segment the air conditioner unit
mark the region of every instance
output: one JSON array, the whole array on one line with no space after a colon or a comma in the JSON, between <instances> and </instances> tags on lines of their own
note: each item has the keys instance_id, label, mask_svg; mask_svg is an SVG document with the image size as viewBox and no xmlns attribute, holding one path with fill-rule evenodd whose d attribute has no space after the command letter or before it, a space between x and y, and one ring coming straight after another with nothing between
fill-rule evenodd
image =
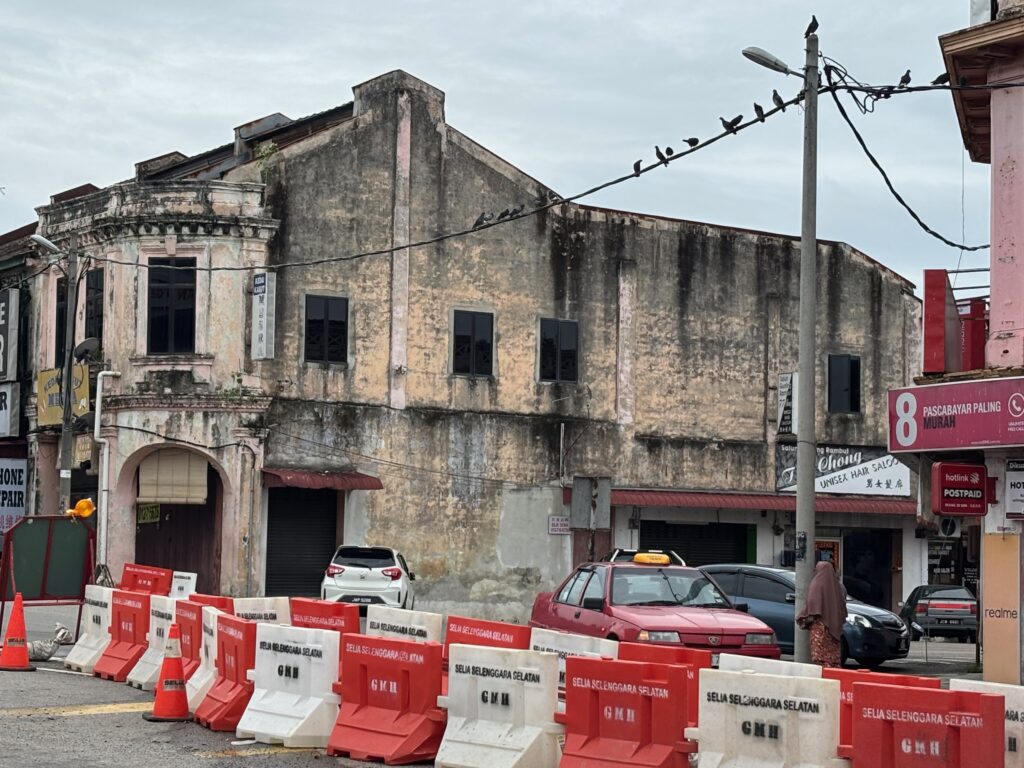
<instances>
[{"instance_id":1,"label":"air conditioner unit","mask_svg":"<svg viewBox=\"0 0 1024 768\"><path fill-rule=\"evenodd\" d=\"M959 538L961 526L958 518L944 517L939 520L939 533L941 537L948 538Z\"/></svg>"}]
</instances>

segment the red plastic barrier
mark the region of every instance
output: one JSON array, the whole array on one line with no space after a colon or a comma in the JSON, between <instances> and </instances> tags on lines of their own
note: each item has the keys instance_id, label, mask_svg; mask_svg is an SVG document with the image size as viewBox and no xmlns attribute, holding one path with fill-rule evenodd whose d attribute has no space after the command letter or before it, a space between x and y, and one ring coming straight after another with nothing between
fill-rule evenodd
<instances>
[{"instance_id":1,"label":"red plastic barrier","mask_svg":"<svg viewBox=\"0 0 1024 768\"><path fill-rule=\"evenodd\" d=\"M840 745L838 756L852 758L854 768L974 768L1004 765L1004 700L1002 696L971 692L907 688L858 682L853 684L854 710L852 728L852 746Z\"/></svg>"},{"instance_id":2,"label":"red plastic barrier","mask_svg":"<svg viewBox=\"0 0 1024 768\"><path fill-rule=\"evenodd\" d=\"M292 626L319 629L330 629L344 634L351 633L360 634L360 623L359 606L355 604L306 598L291 598L290 602L291 622ZM338 680L341 680L341 661L339 652Z\"/></svg>"},{"instance_id":3,"label":"red plastic barrier","mask_svg":"<svg viewBox=\"0 0 1024 768\"><path fill-rule=\"evenodd\" d=\"M188 596L189 601L203 605L215 607L224 612L230 614L234 614L234 607L233 598L199 593L194 593Z\"/></svg>"},{"instance_id":4,"label":"red plastic barrier","mask_svg":"<svg viewBox=\"0 0 1024 768\"><path fill-rule=\"evenodd\" d=\"M257 623L221 613L217 618L217 656L216 661L217 677L210 691L196 709L194 721L214 731L234 731L253 693L254 685L248 678L247 672L255 668L256 640Z\"/></svg>"},{"instance_id":5,"label":"red plastic barrier","mask_svg":"<svg viewBox=\"0 0 1024 768\"><path fill-rule=\"evenodd\" d=\"M822 671L822 678L838 680L840 684L840 745L850 745L852 741L852 726L854 707L853 684L862 682L885 685L916 688L935 689L941 688L941 679L907 675L880 673L873 673L866 670L850 670L824 667Z\"/></svg>"},{"instance_id":6,"label":"red plastic barrier","mask_svg":"<svg viewBox=\"0 0 1024 768\"><path fill-rule=\"evenodd\" d=\"M342 700L337 721L328 741L327 754L347 756L357 760L379 760L390 765L432 761L436 755L445 729L448 714L436 706L441 689L442 645L432 642L425 643L380 637L347 634L342 637L342 681L334 686L334 691L341 694Z\"/></svg>"},{"instance_id":7,"label":"red plastic barrier","mask_svg":"<svg viewBox=\"0 0 1024 768\"><path fill-rule=\"evenodd\" d=\"M111 641L98 661L93 671L94 676L119 682L125 682L128 675L148 646L147 635L149 628L150 594L120 590L114 590L111 605L111 621L109 629Z\"/></svg>"},{"instance_id":8,"label":"red plastic barrier","mask_svg":"<svg viewBox=\"0 0 1024 768\"><path fill-rule=\"evenodd\" d=\"M185 681L193 674L200 664L202 644L202 604L188 600L177 600L175 604L175 620L180 630L180 646L184 677Z\"/></svg>"},{"instance_id":9,"label":"red plastic barrier","mask_svg":"<svg viewBox=\"0 0 1024 768\"><path fill-rule=\"evenodd\" d=\"M688 713L689 687L686 670L683 666L579 657L566 657L566 734L560 768L588 768L597 765L607 768L637 766L656 766L660 768L689 768L689 754L697 752L697 743L683 740L684 730L695 715Z\"/></svg>"},{"instance_id":10,"label":"red plastic barrier","mask_svg":"<svg viewBox=\"0 0 1024 768\"><path fill-rule=\"evenodd\" d=\"M164 596L169 595L173 576L173 571L167 569L130 563L126 563L123 568L120 589Z\"/></svg>"},{"instance_id":11,"label":"red plastic barrier","mask_svg":"<svg viewBox=\"0 0 1024 768\"><path fill-rule=\"evenodd\" d=\"M687 699L689 720L688 727L698 726L699 696L699 669L712 668L713 653L699 649L639 643L620 643L618 660L635 661L664 664L685 665L687 669L688 695Z\"/></svg>"},{"instance_id":12,"label":"red plastic barrier","mask_svg":"<svg viewBox=\"0 0 1024 768\"><path fill-rule=\"evenodd\" d=\"M449 648L452 643L489 647L529 650L530 644L531 630L529 626L457 616L448 616L443 651L443 667L442 694L447 696L448 686L448 664Z\"/></svg>"}]
</instances>

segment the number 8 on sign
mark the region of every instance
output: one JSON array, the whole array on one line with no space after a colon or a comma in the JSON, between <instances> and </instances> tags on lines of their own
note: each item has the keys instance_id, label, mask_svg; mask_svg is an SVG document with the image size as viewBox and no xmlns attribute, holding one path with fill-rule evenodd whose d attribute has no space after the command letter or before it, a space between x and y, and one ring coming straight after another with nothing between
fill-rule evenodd
<instances>
[{"instance_id":1,"label":"number 8 on sign","mask_svg":"<svg viewBox=\"0 0 1024 768\"><path fill-rule=\"evenodd\" d=\"M905 391L897 397L894 406L897 417L895 432L896 441L903 447L908 447L916 443L917 433L917 425L916 418L917 402L914 394Z\"/></svg>"}]
</instances>

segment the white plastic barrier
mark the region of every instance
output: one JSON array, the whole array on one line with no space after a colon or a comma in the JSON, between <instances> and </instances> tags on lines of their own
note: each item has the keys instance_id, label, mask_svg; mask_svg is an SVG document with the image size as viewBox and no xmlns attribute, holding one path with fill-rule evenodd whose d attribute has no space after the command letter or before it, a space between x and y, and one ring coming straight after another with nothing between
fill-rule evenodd
<instances>
[{"instance_id":1,"label":"white plastic barrier","mask_svg":"<svg viewBox=\"0 0 1024 768\"><path fill-rule=\"evenodd\" d=\"M288 596L274 597L234 598L234 616L252 621L279 624L290 624L290 605Z\"/></svg>"},{"instance_id":2,"label":"white plastic barrier","mask_svg":"<svg viewBox=\"0 0 1024 768\"><path fill-rule=\"evenodd\" d=\"M155 689L162 665L167 634L170 626L175 621L175 598L153 594L150 598L149 629L147 634L148 646L142 656L127 676L127 684L145 691L151 691Z\"/></svg>"},{"instance_id":3,"label":"white plastic barrier","mask_svg":"<svg viewBox=\"0 0 1024 768\"><path fill-rule=\"evenodd\" d=\"M340 697L331 690L338 676L340 634L334 630L314 629L261 623L257 625L255 667L247 676L254 684L254 692L237 727L237 736L269 744L282 743L287 747L310 747L325 748L338 716Z\"/></svg>"},{"instance_id":4,"label":"white plastic barrier","mask_svg":"<svg viewBox=\"0 0 1024 768\"><path fill-rule=\"evenodd\" d=\"M438 706L448 710L447 727L435 761L435 768L557 768L561 757L561 742L565 729L553 721L558 702L558 656L553 653L452 644L449 651L448 695L438 697Z\"/></svg>"},{"instance_id":5,"label":"white plastic barrier","mask_svg":"<svg viewBox=\"0 0 1024 768\"><path fill-rule=\"evenodd\" d=\"M443 642L444 617L440 614L421 611L400 609L377 605L370 605L367 609L365 635L383 637L421 642Z\"/></svg>"},{"instance_id":6,"label":"white plastic barrier","mask_svg":"<svg viewBox=\"0 0 1024 768\"><path fill-rule=\"evenodd\" d=\"M1005 743L1004 764L1005 768L1024 768L1024 687L1015 685L985 682L976 680L950 679L949 690L954 691L958 690L1000 695L1004 696L1005 715L1004 719L1005 735Z\"/></svg>"},{"instance_id":7,"label":"white plastic barrier","mask_svg":"<svg viewBox=\"0 0 1024 768\"><path fill-rule=\"evenodd\" d=\"M839 681L811 677L772 675L752 672L700 669L698 727L685 729L686 738L698 741L699 768L782 768L787 765L802 768L849 768L850 762L838 757L840 690Z\"/></svg>"},{"instance_id":8,"label":"white plastic barrier","mask_svg":"<svg viewBox=\"0 0 1024 768\"><path fill-rule=\"evenodd\" d=\"M767 674L784 676L822 678L822 668L817 664L801 663L733 654L722 653L719 657L718 669L725 671L750 671Z\"/></svg>"},{"instance_id":9,"label":"white plastic barrier","mask_svg":"<svg viewBox=\"0 0 1024 768\"><path fill-rule=\"evenodd\" d=\"M196 587L198 575L195 573L173 571L172 578L170 596L176 599L184 599L196 592Z\"/></svg>"},{"instance_id":10,"label":"white plastic barrier","mask_svg":"<svg viewBox=\"0 0 1024 768\"><path fill-rule=\"evenodd\" d=\"M203 606L202 611L202 637L200 657L200 664L186 682L186 689L189 711L194 712L211 689L217 677L216 663L217 649L217 616L223 612L211 606Z\"/></svg>"},{"instance_id":11,"label":"white plastic barrier","mask_svg":"<svg viewBox=\"0 0 1024 768\"><path fill-rule=\"evenodd\" d=\"M618 642L611 640L555 631L538 628L534 628L531 633L530 649L534 651L552 652L558 656L558 688L565 689L565 660L566 656L606 657L614 659L618 657Z\"/></svg>"},{"instance_id":12,"label":"white plastic barrier","mask_svg":"<svg viewBox=\"0 0 1024 768\"><path fill-rule=\"evenodd\" d=\"M84 605L81 624L79 628L79 638L65 658L64 667L91 675L96 663L110 643L111 601L114 589L88 584L85 589Z\"/></svg>"}]
</instances>

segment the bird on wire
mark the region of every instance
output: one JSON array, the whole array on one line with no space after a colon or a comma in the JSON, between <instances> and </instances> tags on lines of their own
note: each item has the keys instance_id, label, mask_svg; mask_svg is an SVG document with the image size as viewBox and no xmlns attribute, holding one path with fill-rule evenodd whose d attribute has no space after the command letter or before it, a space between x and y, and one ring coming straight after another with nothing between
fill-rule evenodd
<instances>
[{"instance_id":1,"label":"bird on wire","mask_svg":"<svg viewBox=\"0 0 1024 768\"><path fill-rule=\"evenodd\" d=\"M911 72L909 68L903 75L899 82L899 88L905 88L910 85L911 79Z\"/></svg>"},{"instance_id":2,"label":"bird on wire","mask_svg":"<svg viewBox=\"0 0 1024 768\"><path fill-rule=\"evenodd\" d=\"M488 222L493 218L493 214L486 212L482 212L475 221L473 225L473 229L479 228L479 227Z\"/></svg>"},{"instance_id":3,"label":"bird on wire","mask_svg":"<svg viewBox=\"0 0 1024 768\"><path fill-rule=\"evenodd\" d=\"M723 127L727 132L735 134L737 127L743 119L743 115L741 114L731 120L727 120L720 116L720 120Z\"/></svg>"},{"instance_id":4,"label":"bird on wire","mask_svg":"<svg viewBox=\"0 0 1024 768\"><path fill-rule=\"evenodd\" d=\"M656 156L661 163L667 166L668 162L667 158L664 152L656 144L655 148L655 152Z\"/></svg>"},{"instance_id":5,"label":"bird on wire","mask_svg":"<svg viewBox=\"0 0 1024 768\"><path fill-rule=\"evenodd\" d=\"M668 158L672 158L674 154L674 150L670 146L666 146L665 150L664 150L666 155Z\"/></svg>"},{"instance_id":6,"label":"bird on wire","mask_svg":"<svg viewBox=\"0 0 1024 768\"><path fill-rule=\"evenodd\" d=\"M501 221L509 217L511 212L510 209L506 208L497 216L497 221Z\"/></svg>"},{"instance_id":7,"label":"bird on wire","mask_svg":"<svg viewBox=\"0 0 1024 768\"><path fill-rule=\"evenodd\" d=\"M509 210L509 217L514 217L519 215L524 210L525 206L521 204Z\"/></svg>"},{"instance_id":8,"label":"bird on wire","mask_svg":"<svg viewBox=\"0 0 1024 768\"><path fill-rule=\"evenodd\" d=\"M949 74L944 72L935 78L930 85L937 86L943 85L949 83L950 79Z\"/></svg>"},{"instance_id":9,"label":"bird on wire","mask_svg":"<svg viewBox=\"0 0 1024 768\"><path fill-rule=\"evenodd\" d=\"M642 160L637 160L633 165L634 176L639 176L641 172L642 164Z\"/></svg>"},{"instance_id":10,"label":"bird on wire","mask_svg":"<svg viewBox=\"0 0 1024 768\"><path fill-rule=\"evenodd\" d=\"M765 120L765 115L764 110L756 101L753 105L754 110L758 120L763 123Z\"/></svg>"},{"instance_id":11,"label":"bird on wire","mask_svg":"<svg viewBox=\"0 0 1024 768\"><path fill-rule=\"evenodd\" d=\"M804 35L805 39L816 32L818 28L818 21L815 15L812 14L812 18L806 30Z\"/></svg>"},{"instance_id":12,"label":"bird on wire","mask_svg":"<svg viewBox=\"0 0 1024 768\"><path fill-rule=\"evenodd\" d=\"M785 111L785 102L778 92L778 91L773 89L772 96L772 100L775 106L783 112Z\"/></svg>"},{"instance_id":13,"label":"bird on wire","mask_svg":"<svg viewBox=\"0 0 1024 768\"><path fill-rule=\"evenodd\" d=\"M689 147L693 148L697 146L701 141L696 137L690 137L685 140Z\"/></svg>"}]
</instances>

